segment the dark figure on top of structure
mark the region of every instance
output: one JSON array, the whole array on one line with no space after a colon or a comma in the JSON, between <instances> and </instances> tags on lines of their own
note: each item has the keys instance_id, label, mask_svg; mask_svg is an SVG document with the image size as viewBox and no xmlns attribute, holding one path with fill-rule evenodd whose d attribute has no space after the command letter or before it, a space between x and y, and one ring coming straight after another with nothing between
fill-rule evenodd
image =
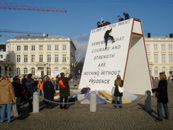
<instances>
[{"instance_id":1,"label":"dark figure on top of structure","mask_svg":"<svg viewBox=\"0 0 173 130\"><path fill-rule=\"evenodd\" d=\"M129 19L129 14L124 12L123 14L125 19L125 20Z\"/></svg>"},{"instance_id":2,"label":"dark figure on top of structure","mask_svg":"<svg viewBox=\"0 0 173 130\"><path fill-rule=\"evenodd\" d=\"M112 36L108 34L112 31L112 27L111 29L106 31L104 36L105 44L105 49L107 49L107 43L109 39L113 41L111 42L115 42L115 41L113 37L114 36Z\"/></svg>"}]
</instances>

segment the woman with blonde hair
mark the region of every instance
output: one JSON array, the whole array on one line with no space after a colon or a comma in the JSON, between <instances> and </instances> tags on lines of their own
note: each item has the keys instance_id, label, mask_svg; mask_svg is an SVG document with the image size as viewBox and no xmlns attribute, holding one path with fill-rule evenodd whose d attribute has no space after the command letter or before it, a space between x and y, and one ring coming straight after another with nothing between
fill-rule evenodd
<instances>
[{"instance_id":1,"label":"woman with blonde hair","mask_svg":"<svg viewBox=\"0 0 173 130\"><path fill-rule=\"evenodd\" d=\"M123 93L119 91L121 90L118 90L123 87L123 81L121 79L120 75L117 75L117 79L115 81L115 90L114 94L115 98L115 103L114 108L118 107L117 106L117 101L119 96L119 108L122 108L122 99ZM119 88L119 87L120 87L121 88Z\"/></svg>"},{"instance_id":2,"label":"woman with blonde hair","mask_svg":"<svg viewBox=\"0 0 173 130\"><path fill-rule=\"evenodd\" d=\"M169 119L169 111L168 106L167 102L168 104L168 100L167 85L167 80L166 76L164 72L160 72L162 73L159 73L160 80L158 86L158 88L154 89L152 89L152 92L157 92L158 94L157 101L157 105L158 119L155 121L161 121L163 120L162 107L162 103L164 108L165 114L165 119Z\"/></svg>"}]
</instances>

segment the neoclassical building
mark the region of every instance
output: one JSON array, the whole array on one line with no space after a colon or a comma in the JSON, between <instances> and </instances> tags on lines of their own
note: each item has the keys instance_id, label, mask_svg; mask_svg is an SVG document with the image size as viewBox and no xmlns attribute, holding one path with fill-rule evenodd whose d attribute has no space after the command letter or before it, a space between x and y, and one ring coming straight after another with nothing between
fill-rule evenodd
<instances>
[{"instance_id":1,"label":"neoclassical building","mask_svg":"<svg viewBox=\"0 0 173 130\"><path fill-rule=\"evenodd\" d=\"M73 76L75 73L75 68L72 66L75 61L75 54L76 48L71 39L60 36L50 36L46 35L44 36L19 36L12 39L7 40L6 45L6 50L9 54L9 59L12 63L12 76L18 75L22 76L25 74L33 73L32 74L38 77L41 77L45 75L49 75L50 77L54 77L61 72L65 72L67 71L71 73Z\"/></svg>"},{"instance_id":2,"label":"neoclassical building","mask_svg":"<svg viewBox=\"0 0 173 130\"><path fill-rule=\"evenodd\" d=\"M173 38L171 37L145 37L145 41L147 53L149 64L151 75L152 76L155 78L159 78L159 72L165 72L165 73L167 76L168 77L172 75L173 75Z\"/></svg>"}]
</instances>

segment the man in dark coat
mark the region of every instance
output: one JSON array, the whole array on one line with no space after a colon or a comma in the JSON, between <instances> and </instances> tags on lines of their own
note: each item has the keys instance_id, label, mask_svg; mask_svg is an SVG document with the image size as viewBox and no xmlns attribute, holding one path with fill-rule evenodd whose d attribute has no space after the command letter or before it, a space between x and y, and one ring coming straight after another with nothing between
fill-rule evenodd
<instances>
[{"instance_id":1,"label":"man in dark coat","mask_svg":"<svg viewBox=\"0 0 173 130\"><path fill-rule=\"evenodd\" d=\"M123 14L125 19L125 20L129 19L129 14L124 12Z\"/></svg>"},{"instance_id":2,"label":"man in dark coat","mask_svg":"<svg viewBox=\"0 0 173 130\"><path fill-rule=\"evenodd\" d=\"M43 79L44 85L43 83L44 97L45 99L50 100L48 101L44 101L45 105L46 103L46 108L52 108L52 105L49 101L54 101L54 92L55 94L54 86L50 80L51 79L47 76L46 75Z\"/></svg>"},{"instance_id":3,"label":"man in dark coat","mask_svg":"<svg viewBox=\"0 0 173 130\"><path fill-rule=\"evenodd\" d=\"M13 79L13 83L12 84L14 89L16 101L16 104L19 112L20 106L20 105L22 94L23 88L21 84L20 83L20 79L18 79L18 76L15 76Z\"/></svg>"},{"instance_id":4,"label":"man in dark coat","mask_svg":"<svg viewBox=\"0 0 173 130\"><path fill-rule=\"evenodd\" d=\"M59 78L59 82L61 79L62 81L65 86L66 87L61 87L61 84L60 87L60 101L62 104L64 98L66 100L63 102L67 103L68 97L69 95L70 97L70 89L68 81L69 83L69 81L72 77L70 73L65 73L70 75L68 76L70 77L65 77L65 74L63 73L59 74L62 76ZM64 107L61 103L60 105L60 109L64 109L62 108L67 109L68 109L67 106L67 104L64 105Z\"/></svg>"},{"instance_id":5,"label":"man in dark coat","mask_svg":"<svg viewBox=\"0 0 173 130\"><path fill-rule=\"evenodd\" d=\"M33 94L36 90L37 90L35 81L32 79L32 74L28 74L28 80L26 82L26 90L28 94L29 98L28 103L29 101L29 109L33 110L32 109L32 104L33 98L32 100Z\"/></svg>"}]
</instances>

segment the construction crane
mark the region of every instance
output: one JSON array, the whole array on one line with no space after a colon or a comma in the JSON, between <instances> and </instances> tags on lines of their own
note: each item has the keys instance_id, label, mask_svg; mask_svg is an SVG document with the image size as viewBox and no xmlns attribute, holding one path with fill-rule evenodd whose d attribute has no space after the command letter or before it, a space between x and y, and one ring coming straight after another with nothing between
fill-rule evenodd
<instances>
[{"instance_id":1,"label":"construction crane","mask_svg":"<svg viewBox=\"0 0 173 130\"><path fill-rule=\"evenodd\" d=\"M23 31L14 30L0 29L0 34L1 32L8 33L19 33L32 34L42 34L44 33L37 32Z\"/></svg>"},{"instance_id":2,"label":"construction crane","mask_svg":"<svg viewBox=\"0 0 173 130\"><path fill-rule=\"evenodd\" d=\"M68 12L64 9L59 9L48 7L43 7L33 6L23 5L13 4L10 2L8 3L0 3L0 9L16 10L23 10L28 11L26 10L31 11L39 11L54 12L62 12L66 13ZM4 1L2 0L0 0L0 1Z\"/></svg>"}]
</instances>

